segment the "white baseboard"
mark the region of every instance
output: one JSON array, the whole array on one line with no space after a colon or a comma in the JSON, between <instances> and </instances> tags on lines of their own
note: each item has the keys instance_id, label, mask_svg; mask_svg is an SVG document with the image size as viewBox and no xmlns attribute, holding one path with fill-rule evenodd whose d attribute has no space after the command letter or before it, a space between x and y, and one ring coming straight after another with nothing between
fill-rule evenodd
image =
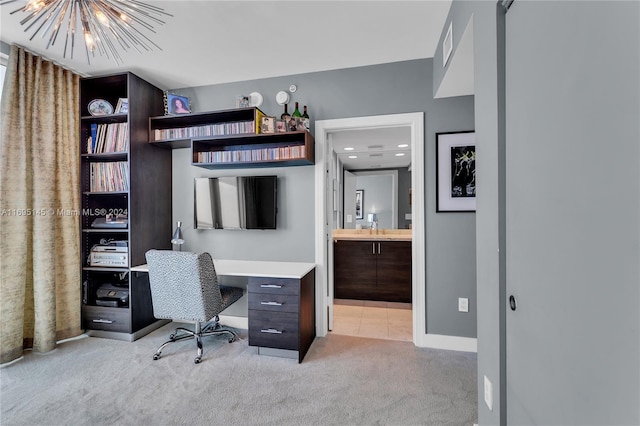
<instances>
[{"instance_id":1,"label":"white baseboard","mask_svg":"<svg viewBox=\"0 0 640 426\"><path fill-rule=\"evenodd\" d=\"M219 315L221 325L236 328L248 330L248 317L242 317L226 315Z\"/></svg>"},{"instance_id":2,"label":"white baseboard","mask_svg":"<svg viewBox=\"0 0 640 426\"><path fill-rule=\"evenodd\" d=\"M418 336L418 341L416 342L416 346L438 349L450 350L466 352L473 352L477 353L477 338L473 338L454 336L431 334L426 334L422 336Z\"/></svg>"}]
</instances>

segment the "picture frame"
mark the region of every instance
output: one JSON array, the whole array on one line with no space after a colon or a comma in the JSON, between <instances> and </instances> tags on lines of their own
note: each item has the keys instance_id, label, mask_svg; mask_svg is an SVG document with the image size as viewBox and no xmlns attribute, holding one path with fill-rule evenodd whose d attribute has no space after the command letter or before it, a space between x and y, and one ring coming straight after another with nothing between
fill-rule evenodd
<instances>
[{"instance_id":1,"label":"picture frame","mask_svg":"<svg viewBox=\"0 0 640 426\"><path fill-rule=\"evenodd\" d=\"M436 212L476 212L476 176L475 131L461 131L459 132L452 132L436 133Z\"/></svg>"},{"instance_id":2,"label":"picture frame","mask_svg":"<svg viewBox=\"0 0 640 426\"><path fill-rule=\"evenodd\" d=\"M250 98L249 96L241 95L237 95L236 98L236 108L247 108L251 106Z\"/></svg>"},{"instance_id":3,"label":"picture frame","mask_svg":"<svg viewBox=\"0 0 640 426\"><path fill-rule=\"evenodd\" d=\"M298 122L295 117L291 117L287 122L287 131L296 131L297 129Z\"/></svg>"},{"instance_id":4,"label":"picture frame","mask_svg":"<svg viewBox=\"0 0 640 426\"><path fill-rule=\"evenodd\" d=\"M355 214L356 220L365 218L364 217L364 212L363 214L364 206L364 190L360 189L355 191Z\"/></svg>"},{"instance_id":5,"label":"picture frame","mask_svg":"<svg viewBox=\"0 0 640 426\"><path fill-rule=\"evenodd\" d=\"M190 103L188 97L175 94L167 92L164 92L164 97L165 115L174 115L187 114L191 113L191 108Z\"/></svg>"},{"instance_id":6,"label":"picture frame","mask_svg":"<svg viewBox=\"0 0 640 426\"><path fill-rule=\"evenodd\" d=\"M117 113L128 113L128 98L119 98L114 112Z\"/></svg>"},{"instance_id":7,"label":"picture frame","mask_svg":"<svg viewBox=\"0 0 640 426\"><path fill-rule=\"evenodd\" d=\"M260 129L260 133L267 134L271 134L276 132L275 125L275 121L276 121L275 117L263 116L261 119Z\"/></svg>"},{"instance_id":8,"label":"picture frame","mask_svg":"<svg viewBox=\"0 0 640 426\"><path fill-rule=\"evenodd\" d=\"M287 132L287 125L286 121L281 119L277 119L276 121L275 119L275 132L278 133L283 133Z\"/></svg>"}]
</instances>

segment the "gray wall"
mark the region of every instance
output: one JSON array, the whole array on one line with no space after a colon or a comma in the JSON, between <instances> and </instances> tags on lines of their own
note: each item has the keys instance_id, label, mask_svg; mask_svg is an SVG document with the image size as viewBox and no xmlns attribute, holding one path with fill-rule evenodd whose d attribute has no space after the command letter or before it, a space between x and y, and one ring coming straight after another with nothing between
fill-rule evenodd
<instances>
[{"instance_id":1,"label":"gray wall","mask_svg":"<svg viewBox=\"0 0 640 426\"><path fill-rule=\"evenodd\" d=\"M367 215L375 210L377 220L379 229L393 229L397 228L395 223L392 223L393 210L392 195L393 191L397 191L397 181L396 176L397 172L391 170L386 172L363 172L357 171L353 172L356 176L356 190L364 190L363 219L356 220L356 223L362 225L363 229L372 226L367 220Z\"/></svg>"},{"instance_id":2,"label":"gray wall","mask_svg":"<svg viewBox=\"0 0 640 426\"><path fill-rule=\"evenodd\" d=\"M505 284L504 279L504 218L501 214L500 206L504 206L504 198L501 192L504 187L504 165L498 161L504 151L499 148L504 142L498 129L501 110L498 86L498 1L456 1L452 5L434 58L442 58L442 44L449 22L453 21L453 30L454 49L452 55L456 53L457 44L471 16L474 20L474 51L475 117L478 187L476 222L477 295L478 377L478 408L480 424L493 425L506 420L506 394L502 392L506 378L504 372L506 360L504 356L505 311L501 309L504 305ZM483 375L492 382L494 390L492 412L484 403ZM440 84L445 71L439 63L434 72L434 94Z\"/></svg>"},{"instance_id":3,"label":"gray wall","mask_svg":"<svg viewBox=\"0 0 640 426\"><path fill-rule=\"evenodd\" d=\"M476 337L475 299L475 213L435 214L435 132L474 129L473 96L433 100L432 89L433 60L429 59L418 60L320 72L209 86L178 89L173 91L190 97L193 112L231 108L235 106L236 95L259 91L265 99L262 109L266 114L279 116L283 110L274 101L278 90L286 90L292 83L299 87L290 100L308 106L312 124L318 120L425 111L425 177L426 252L423 259L415 260L424 264L427 278L426 304L428 333L469 337ZM249 174L276 173L285 186L285 192L279 200L279 217L282 228L275 231L188 231L186 237L185 249L210 250L216 257L300 261L314 261L314 173L312 167L289 167L274 169L234 170ZM187 150L175 150L173 159L174 194L173 211L174 220L182 220L188 225L193 214L193 177L219 175L223 173L190 166ZM470 313L457 313L457 297L469 297Z\"/></svg>"},{"instance_id":4,"label":"gray wall","mask_svg":"<svg viewBox=\"0 0 640 426\"><path fill-rule=\"evenodd\" d=\"M398 229L408 229L412 221L405 219L405 214L411 213L411 206L409 200L409 190L411 187L411 172L406 168L398 169Z\"/></svg>"}]
</instances>

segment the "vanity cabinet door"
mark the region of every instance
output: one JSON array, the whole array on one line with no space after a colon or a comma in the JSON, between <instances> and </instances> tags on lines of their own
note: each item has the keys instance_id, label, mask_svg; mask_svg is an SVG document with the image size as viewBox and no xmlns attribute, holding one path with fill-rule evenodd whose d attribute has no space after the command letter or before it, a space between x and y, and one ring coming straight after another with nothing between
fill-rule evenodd
<instances>
[{"instance_id":1,"label":"vanity cabinet door","mask_svg":"<svg viewBox=\"0 0 640 426\"><path fill-rule=\"evenodd\" d=\"M410 303L412 300L411 274L412 270L411 259L412 255L411 242L405 241L381 241L379 253L377 256L377 281L376 292L379 300Z\"/></svg>"},{"instance_id":2,"label":"vanity cabinet door","mask_svg":"<svg viewBox=\"0 0 640 426\"><path fill-rule=\"evenodd\" d=\"M340 299L376 300L369 297L375 297L376 287L376 269L377 247L374 242L366 241L351 241L339 240L334 243L334 297Z\"/></svg>"}]
</instances>

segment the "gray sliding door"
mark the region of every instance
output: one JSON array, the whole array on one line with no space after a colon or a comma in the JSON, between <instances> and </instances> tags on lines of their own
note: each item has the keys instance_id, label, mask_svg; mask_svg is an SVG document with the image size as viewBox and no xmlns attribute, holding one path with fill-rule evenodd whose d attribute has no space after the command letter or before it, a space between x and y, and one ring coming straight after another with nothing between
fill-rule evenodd
<instances>
[{"instance_id":1,"label":"gray sliding door","mask_svg":"<svg viewBox=\"0 0 640 426\"><path fill-rule=\"evenodd\" d=\"M583 1L514 1L506 16L506 200L507 358L507 425L640 424L640 124L640 57L640 2ZM507 303L513 294L517 308L513 312Z\"/></svg>"}]
</instances>

